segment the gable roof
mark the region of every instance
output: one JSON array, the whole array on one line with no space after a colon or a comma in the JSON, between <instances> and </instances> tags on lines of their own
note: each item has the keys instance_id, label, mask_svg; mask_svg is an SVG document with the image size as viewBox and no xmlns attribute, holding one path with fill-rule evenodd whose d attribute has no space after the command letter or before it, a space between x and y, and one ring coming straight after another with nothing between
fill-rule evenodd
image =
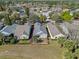
<instances>
[{"instance_id":1,"label":"gable roof","mask_svg":"<svg viewBox=\"0 0 79 59\"><path fill-rule=\"evenodd\" d=\"M73 39L79 39L79 28L78 24L75 23L75 25L72 21L72 23L64 22L64 23L68 29L70 34L70 38Z\"/></svg>"},{"instance_id":2,"label":"gable roof","mask_svg":"<svg viewBox=\"0 0 79 59\"><path fill-rule=\"evenodd\" d=\"M42 35L45 34L47 35L47 32L45 27L40 24L42 23L36 22L34 25L34 27L33 36L37 36L35 35L40 36Z\"/></svg>"},{"instance_id":3,"label":"gable roof","mask_svg":"<svg viewBox=\"0 0 79 59\"><path fill-rule=\"evenodd\" d=\"M59 25L62 30L63 31L65 35L69 35L70 34L68 29L64 23L60 23Z\"/></svg>"},{"instance_id":4,"label":"gable roof","mask_svg":"<svg viewBox=\"0 0 79 59\"><path fill-rule=\"evenodd\" d=\"M15 34L13 35L17 36L17 37L19 40L21 36L24 35L29 36L30 32L28 31L30 31L30 27L32 27L27 23L23 24L25 25L17 25L15 32Z\"/></svg>"},{"instance_id":5,"label":"gable roof","mask_svg":"<svg viewBox=\"0 0 79 59\"><path fill-rule=\"evenodd\" d=\"M0 32L4 35L7 36L11 34L14 34L15 33L16 25L17 24L14 24L10 26L9 25L4 27Z\"/></svg>"},{"instance_id":6,"label":"gable roof","mask_svg":"<svg viewBox=\"0 0 79 59\"><path fill-rule=\"evenodd\" d=\"M50 23L48 23L47 26L49 31L52 36L56 36L57 35L62 34L54 24Z\"/></svg>"},{"instance_id":7,"label":"gable roof","mask_svg":"<svg viewBox=\"0 0 79 59\"><path fill-rule=\"evenodd\" d=\"M21 35L24 35L29 36L30 27L32 27L27 23L23 25L14 24L10 26L6 26L0 31L4 36L8 36L12 34L15 34L13 35L17 36L17 38L20 38Z\"/></svg>"}]
</instances>

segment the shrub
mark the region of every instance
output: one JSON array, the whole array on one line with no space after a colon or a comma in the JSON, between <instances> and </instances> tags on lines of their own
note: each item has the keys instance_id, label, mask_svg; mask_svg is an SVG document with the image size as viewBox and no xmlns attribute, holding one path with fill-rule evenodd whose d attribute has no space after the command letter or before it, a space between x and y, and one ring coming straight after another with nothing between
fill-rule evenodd
<instances>
[{"instance_id":1,"label":"shrub","mask_svg":"<svg viewBox=\"0 0 79 59\"><path fill-rule=\"evenodd\" d=\"M64 56L65 58L66 59L75 59L76 56L71 52L66 52Z\"/></svg>"},{"instance_id":2,"label":"shrub","mask_svg":"<svg viewBox=\"0 0 79 59\"><path fill-rule=\"evenodd\" d=\"M25 39L20 39L19 42L19 44L29 44L29 40Z\"/></svg>"},{"instance_id":3,"label":"shrub","mask_svg":"<svg viewBox=\"0 0 79 59\"><path fill-rule=\"evenodd\" d=\"M13 37L10 41L11 44L16 44L17 40L14 38Z\"/></svg>"},{"instance_id":4,"label":"shrub","mask_svg":"<svg viewBox=\"0 0 79 59\"><path fill-rule=\"evenodd\" d=\"M79 57L79 49L76 49L75 53L77 57L78 55Z\"/></svg>"},{"instance_id":5,"label":"shrub","mask_svg":"<svg viewBox=\"0 0 79 59\"><path fill-rule=\"evenodd\" d=\"M0 41L0 45L2 45L2 41Z\"/></svg>"},{"instance_id":6,"label":"shrub","mask_svg":"<svg viewBox=\"0 0 79 59\"><path fill-rule=\"evenodd\" d=\"M68 49L68 51L72 51L72 53L74 48L75 50L75 42L74 42L71 40L66 40L64 43L64 47Z\"/></svg>"},{"instance_id":7,"label":"shrub","mask_svg":"<svg viewBox=\"0 0 79 59\"><path fill-rule=\"evenodd\" d=\"M62 37L57 39L58 43L62 46L60 47L63 47L65 40L66 42L65 38Z\"/></svg>"}]
</instances>

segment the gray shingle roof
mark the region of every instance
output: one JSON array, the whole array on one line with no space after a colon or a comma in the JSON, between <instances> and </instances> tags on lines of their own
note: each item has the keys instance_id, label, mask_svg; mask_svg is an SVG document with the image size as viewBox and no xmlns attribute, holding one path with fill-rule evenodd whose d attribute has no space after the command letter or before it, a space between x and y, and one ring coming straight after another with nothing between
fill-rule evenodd
<instances>
[{"instance_id":1,"label":"gray shingle roof","mask_svg":"<svg viewBox=\"0 0 79 59\"><path fill-rule=\"evenodd\" d=\"M74 39L76 39L74 38L79 39L79 27L77 23L74 24L72 21L72 23L64 22L64 23L68 29L70 34L70 38Z\"/></svg>"},{"instance_id":2,"label":"gray shingle roof","mask_svg":"<svg viewBox=\"0 0 79 59\"><path fill-rule=\"evenodd\" d=\"M58 35L61 34L61 33L56 26L51 23L48 23L47 25L50 32L52 36Z\"/></svg>"},{"instance_id":3,"label":"gray shingle roof","mask_svg":"<svg viewBox=\"0 0 79 59\"><path fill-rule=\"evenodd\" d=\"M26 28L24 32L25 35L29 35L30 33L31 24L30 26L28 22L25 26Z\"/></svg>"},{"instance_id":4,"label":"gray shingle roof","mask_svg":"<svg viewBox=\"0 0 79 59\"><path fill-rule=\"evenodd\" d=\"M19 38L20 36L24 34L24 35L29 36L30 27L32 27L27 23L23 25L14 24L10 26L5 26L0 32L6 36L10 36L8 35L13 34Z\"/></svg>"},{"instance_id":5,"label":"gray shingle roof","mask_svg":"<svg viewBox=\"0 0 79 59\"><path fill-rule=\"evenodd\" d=\"M46 28L43 26L38 22L34 24L34 27L33 36L39 35L39 36L43 34L47 34Z\"/></svg>"},{"instance_id":6,"label":"gray shingle roof","mask_svg":"<svg viewBox=\"0 0 79 59\"><path fill-rule=\"evenodd\" d=\"M62 30L64 33L64 34L68 35L69 34L69 30L68 29L64 23L60 23L60 25L59 25Z\"/></svg>"},{"instance_id":7,"label":"gray shingle roof","mask_svg":"<svg viewBox=\"0 0 79 59\"><path fill-rule=\"evenodd\" d=\"M4 27L0 32L4 34L6 36L12 34L14 34L16 29L16 24L12 24L14 25Z\"/></svg>"},{"instance_id":8,"label":"gray shingle roof","mask_svg":"<svg viewBox=\"0 0 79 59\"><path fill-rule=\"evenodd\" d=\"M32 27L27 23L23 24L25 25L17 25L15 33L15 37L16 35L19 40L21 36L24 35L29 36L30 32L28 31L30 31L30 27Z\"/></svg>"}]
</instances>

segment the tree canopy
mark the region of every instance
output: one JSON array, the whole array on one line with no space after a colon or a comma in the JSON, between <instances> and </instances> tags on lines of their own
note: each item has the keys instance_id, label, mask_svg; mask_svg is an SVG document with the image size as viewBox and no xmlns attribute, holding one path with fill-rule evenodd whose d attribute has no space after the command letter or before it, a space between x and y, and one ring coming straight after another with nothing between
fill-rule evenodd
<instances>
[{"instance_id":1,"label":"tree canopy","mask_svg":"<svg viewBox=\"0 0 79 59\"><path fill-rule=\"evenodd\" d=\"M72 51L75 47L75 42L74 42L71 40L66 40L64 43L64 47L68 49L68 51Z\"/></svg>"},{"instance_id":2,"label":"tree canopy","mask_svg":"<svg viewBox=\"0 0 79 59\"><path fill-rule=\"evenodd\" d=\"M46 20L46 16L42 15L40 17L40 21L43 22Z\"/></svg>"},{"instance_id":3,"label":"tree canopy","mask_svg":"<svg viewBox=\"0 0 79 59\"><path fill-rule=\"evenodd\" d=\"M64 11L66 12L62 12L60 16L61 19L65 21L71 21L73 17L72 14L71 16L69 11Z\"/></svg>"}]
</instances>

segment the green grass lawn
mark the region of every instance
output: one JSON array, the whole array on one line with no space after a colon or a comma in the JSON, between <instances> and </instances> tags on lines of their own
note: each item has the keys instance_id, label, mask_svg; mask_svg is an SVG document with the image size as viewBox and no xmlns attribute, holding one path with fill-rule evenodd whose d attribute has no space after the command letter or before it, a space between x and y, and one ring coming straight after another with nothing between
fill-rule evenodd
<instances>
[{"instance_id":1,"label":"green grass lawn","mask_svg":"<svg viewBox=\"0 0 79 59\"><path fill-rule=\"evenodd\" d=\"M59 47L59 46L56 41L53 41L51 44L47 45L8 45L0 46L0 59L63 59L63 57L64 49Z\"/></svg>"}]
</instances>

